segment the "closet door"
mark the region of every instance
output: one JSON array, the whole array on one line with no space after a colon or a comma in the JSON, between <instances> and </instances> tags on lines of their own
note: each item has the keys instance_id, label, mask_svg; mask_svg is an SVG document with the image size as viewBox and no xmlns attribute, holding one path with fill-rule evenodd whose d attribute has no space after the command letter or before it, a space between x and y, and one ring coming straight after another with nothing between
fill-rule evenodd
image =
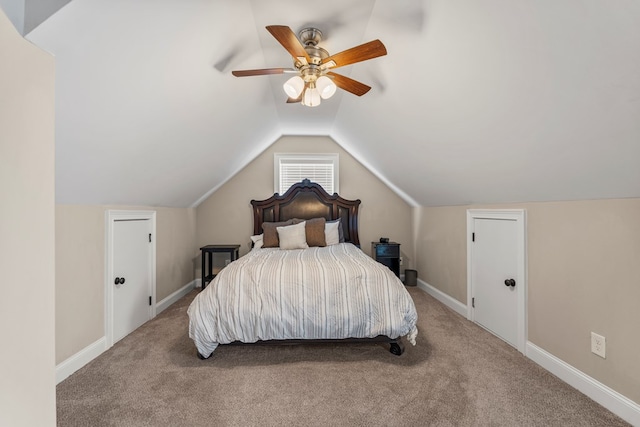
<instances>
[{"instance_id":1,"label":"closet door","mask_svg":"<svg viewBox=\"0 0 640 427\"><path fill-rule=\"evenodd\" d=\"M113 272L114 276L113 309L113 335L114 343L120 340L150 319L152 315L151 308L152 283L150 234L150 220L119 220L114 222L114 255Z\"/></svg>"},{"instance_id":2,"label":"closet door","mask_svg":"<svg viewBox=\"0 0 640 427\"><path fill-rule=\"evenodd\" d=\"M468 237L468 318L513 346L524 354L526 350L526 271L525 210L469 210L467 217Z\"/></svg>"}]
</instances>

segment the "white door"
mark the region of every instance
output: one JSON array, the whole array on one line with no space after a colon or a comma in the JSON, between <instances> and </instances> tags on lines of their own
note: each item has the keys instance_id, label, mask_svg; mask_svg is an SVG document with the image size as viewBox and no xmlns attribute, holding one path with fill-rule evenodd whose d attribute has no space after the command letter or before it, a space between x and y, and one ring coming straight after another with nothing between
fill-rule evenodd
<instances>
[{"instance_id":1,"label":"white door","mask_svg":"<svg viewBox=\"0 0 640 427\"><path fill-rule=\"evenodd\" d=\"M115 343L136 329L152 317L150 299L152 295L152 255L150 239L151 230L151 221L147 220L114 220L113 245L113 342Z\"/></svg>"},{"instance_id":2,"label":"white door","mask_svg":"<svg viewBox=\"0 0 640 427\"><path fill-rule=\"evenodd\" d=\"M518 275L518 225L516 220L499 219L474 218L471 248L471 270L473 320L518 349L518 291L521 284Z\"/></svg>"}]
</instances>

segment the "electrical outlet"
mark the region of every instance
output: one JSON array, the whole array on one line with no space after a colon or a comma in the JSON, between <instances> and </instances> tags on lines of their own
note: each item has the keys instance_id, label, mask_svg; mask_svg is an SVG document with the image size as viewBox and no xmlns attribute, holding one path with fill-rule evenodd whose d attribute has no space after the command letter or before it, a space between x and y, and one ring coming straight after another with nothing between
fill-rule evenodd
<instances>
[{"instance_id":1,"label":"electrical outlet","mask_svg":"<svg viewBox=\"0 0 640 427\"><path fill-rule=\"evenodd\" d=\"M606 338L598 334L591 332L591 352L603 358L606 358Z\"/></svg>"}]
</instances>

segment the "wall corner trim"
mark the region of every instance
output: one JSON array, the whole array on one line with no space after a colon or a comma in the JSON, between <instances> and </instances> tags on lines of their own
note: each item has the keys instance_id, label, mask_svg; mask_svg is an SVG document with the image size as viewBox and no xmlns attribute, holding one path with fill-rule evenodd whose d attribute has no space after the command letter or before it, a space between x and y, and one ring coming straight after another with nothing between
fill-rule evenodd
<instances>
[{"instance_id":1,"label":"wall corner trim","mask_svg":"<svg viewBox=\"0 0 640 427\"><path fill-rule=\"evenodd\" d=\"M103 353L106 349L106 338L104 336L67 359L56 366L55 374L56 376L56 385L60 383L78 370Z\"/></svg>"},{"instance_id":2,"label":"wall corner trim","mask_svg":"<svg viewBox=\"0 0 640 427\"><path fill-rule=\"evenodd\" d=\"M457 313L466 318L467 318L467 306L457 300L446 294L429 284L418 278L417 280L419 288L433 297Z\"/></svg>"},{"instance_id":3,"label":"wall corner trim","mask_svg":"<svg viewBox=\"0 0 640 427\"><path fill-rule=\"evenodd\" d=\"M640 426L640 405L584 373L532 343L527 341L527 349L526 356L533 361L565 382L603 406L626 421L635 426Z\"/></svg>"},{"instance_id":4,"label":"wall corner trim","mask_svg":"<svg viewBox=\"0 0 640 427\"><path fill-rule=\"evenodd\" d=\"M55 374L56 378L56 385L60 383L107 350L107 344L106 335L96 341L62 362L56 366ZM161 312L165 310L174 303L186 295L193 289L199 285L199 280L195 279L156 304L156 316Z\"/></svg>"},{"instance_id":5,"label":"wall corner trim","mask_svg":"<svg viewBox=\"0 0 640 427\"><path fill-rule=\"evenodd\" d=\"M198 280L194 280L189 283L171 294L159 302L156 303L156 315L160 314L163 311L183 297L187 295L190 291L194 289L199 282Z\"/></svg>"}]
</instances>

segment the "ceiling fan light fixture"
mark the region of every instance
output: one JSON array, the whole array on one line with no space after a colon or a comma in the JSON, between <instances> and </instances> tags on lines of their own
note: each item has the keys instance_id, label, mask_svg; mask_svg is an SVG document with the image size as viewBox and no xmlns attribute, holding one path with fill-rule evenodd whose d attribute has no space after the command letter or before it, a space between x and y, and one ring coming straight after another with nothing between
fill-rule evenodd
<instances>
[{"instance_id":1,"label":"ceiling fan light fixture","mask_svg":"<svg viewBox=\"0 0 640 427\"><path fill-rule=\"evenodd\" d=\"M320 76L316 82L316 87L319 92L321 99L327 99L334 95L337 89L337 87L333 81L329 77L325 76Z\"/></svg>"},{"instance_id":2,"label":"ceiling fan light fixture","mask_svg":"<svg viewBox=\"0 0 640 427\"><path fill-rule=\"evenodd\" d=\"M313 83L309 85L304 92L302 99L302 105L311 107L315 107L321 103L321 98L320 93Z\"/></svg>"},{"instance_id":3,"label":"ceiling fan light fixture","mask_svg":"<svg viewBox=\"0 0 640 427\"><path fill-rule=\"evenodd\" d=\"M371 87L341 74L335 73L333 69L350 65L383 56L387 54L386 46L379 40L374 40L331 55L323 48L318 45L322 38L322 32L315 28L303 28L298 37L287 25L270 25L265 27L290 55L293 60L293 68L270 68L247 70L233 70L232 75L240 77L294 73L298 74L284 83L283 88L288 97L286 103L301 103L306 106L315 106L320 105L322 99L327 99L334 95L338 88L358 96L366 94Z\"/></svg>"},{"instance_id":4,"label":"ceiling fan light fixture","mask_svg":"<svg viewBox=\"0 0 640 427\"><path fill-rule=\"evenodd\" d=\"M294 76L288 80L284 83L283 88L285 92L289 97L294 99L299 98L303 91L305 87L305 83L303 79L299 76Z\"/></svg>"}]
</instances>

